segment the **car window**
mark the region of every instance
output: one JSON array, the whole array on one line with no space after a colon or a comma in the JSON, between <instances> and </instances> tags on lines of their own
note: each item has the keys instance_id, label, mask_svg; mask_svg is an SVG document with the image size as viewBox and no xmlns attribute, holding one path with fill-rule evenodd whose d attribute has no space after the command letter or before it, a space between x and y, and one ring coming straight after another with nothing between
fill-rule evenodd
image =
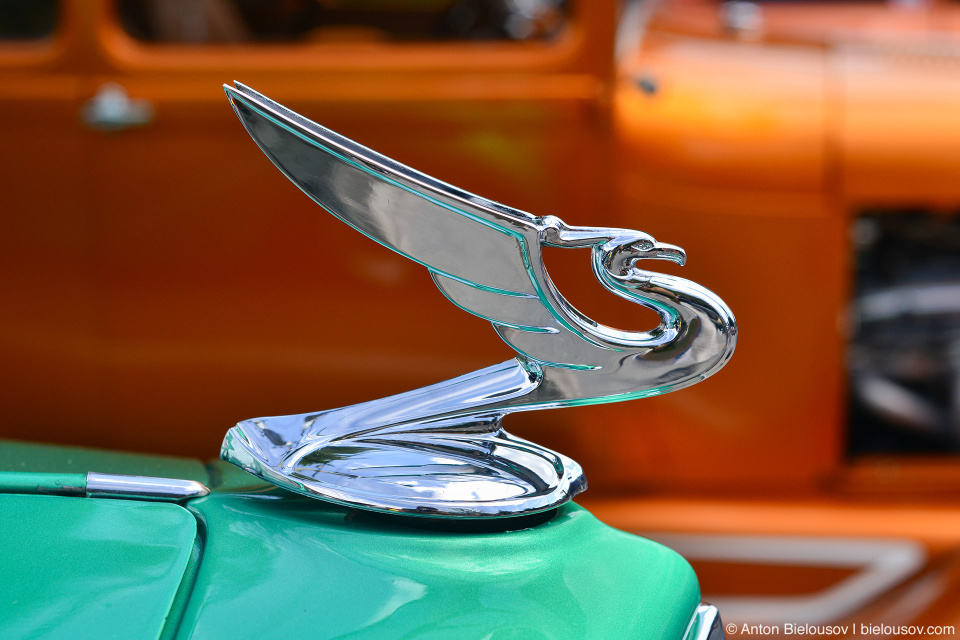
<instances>
[{"instance_id":1,"label":"car window","mask_svg":"<svg viewBox=\"0 0 960 640\"><path fill-rule=\"evenodd\" d=\"M369 41L410 42L463 40L547 40L559 33L568 17L567 0L118 0L117 7L120 24L129 35L140 41L158 44L186 43L199 44L262 43L365 42Z\"/></svg>"},{"instance_id":2,"label":"car window","mask_svg":"<svg viewBox=\"0 0 960 640\"><path fill-rule=\"evenodd\" d=\"M59 10L59 2L55 0L1 0L0 5L0 42L37 40L42 39L52 34L56 26Z\"/></svg>"}]
</instances>

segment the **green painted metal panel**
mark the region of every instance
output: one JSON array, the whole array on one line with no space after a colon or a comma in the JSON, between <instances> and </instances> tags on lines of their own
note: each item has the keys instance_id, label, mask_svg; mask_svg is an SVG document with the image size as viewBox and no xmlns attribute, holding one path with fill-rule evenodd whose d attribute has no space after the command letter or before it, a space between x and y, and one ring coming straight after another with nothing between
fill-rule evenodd
<instances>
[{"instance_id":1,"label":"green painted metal panel","mask_svg":"<svg viewBox=\"0 0 960 640\"><path fill-rule=\"evenodd\" d=\"M80 496L84 496L86 487L86 474L45 473L29 472L0 471L0 493L25 493Z\"/></svg>"},{"instance_id":2,"label":"green painted metal panel","mask_svg":"<svg viewBox=\"0 0 960 640\"><path fill-rule=\"evenodd\" d=\"M402 526L404 520L343 508L264 487L224 492L233 482L228 476L217 492L188 504L205 526L205 554L177 638L431 638L560 639L606 638L681 639L700 598L695 573L680 556L660 545L607 527L577 505L568 504L551 520L526 530L483 533L452 532L434 529L428 521L417 522L417 527Z\"/></svg>"},{"instance_id":3,"label":"green painted metal panel","mask_svg":"<svg viewBox=\"0 0 960 640\"><path fill-rule=\"evenodd\" d=\"M0 499L0 530L3 534L0 561L0 639L68 638L72 640L121 638L156 639L163 628L192 551L197 531L197 520L183 508L172 504L35 495L1 494Z\"/></svg>"},{"instance_id":4,"label":"green painted metal panel","mask_svg":"<svg viewBox=\"0 0 960 640\"><path fill-rule=\"evenodd\" d=\"M208 477L204 465L197 460L167 456L159 456L109 451L76 447L67 447L9 441L0 441L0 471L55 473L85 473L89 471L108 473L187 479L207 483Z\"/></svg>"},{"instance_id":5,"label":"green painted metal panel","mask_svg":"<svg viewBox=\"0 0 960 640\"><path fill-rule=\"evenodd\" d=\"M605 638L680 639L700 599L696 578L685 560L664 547L605 526L580 507L569 503L553 518L516 531L491 531L489 524L457 526L431 520L381 516L304 498L265 484L230 465L214 462L209 469L213 494L184 505L37 495L0 494L0 528L6 541L0 549L0 638L247 638L298 637L323 638ZM30 471L51 473L90 470L196 478L192 465L158 468L164 459L20 444ZM197 543L197 518L202 522L203 543ZM44 460L43 453L54 451L53 461ZM64 454L73 462L64 468Z\"/></svg>"}]
</instances>

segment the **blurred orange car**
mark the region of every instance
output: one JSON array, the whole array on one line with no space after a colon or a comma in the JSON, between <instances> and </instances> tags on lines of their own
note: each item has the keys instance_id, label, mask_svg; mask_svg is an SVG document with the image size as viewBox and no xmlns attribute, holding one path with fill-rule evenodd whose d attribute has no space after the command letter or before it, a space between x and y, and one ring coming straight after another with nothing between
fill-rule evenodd
<instances>
[{"instance_id":1,"label":"blurred orange car","mask_svg":"<svg viewBox=\"0 0 960 640\"><path fill-rule=\"evenodd\" d=\"M571 223L638 228L687 250L689 263L675 272L714 289L731 305L741 326L738 353L722 374L681 393L631 403L515 416L507 428L577 457L591 480L585 503L609 523L671 543L694 563L704 588L732 622L955 625L960 611L960 459L960 132L960 6L948 3L835 4L674 1L664 3L365 0L152 2L146 0L9 3L18 13L0 31L0 111L3 153L0 306L5 437L199 456L214 453L225 430L239 419L340 406L420 386L495 362L507 352L480 319L466 317L443 299L424 272L325 215L286 183L241 132L219 87L236 78L341 133L442 180L539 215L556 214ZM656 320L608 297L587 273L588 255L557 251L547 262L560 289L588 315L613 326L639 328Z\"/></svg>"}]
</instances>

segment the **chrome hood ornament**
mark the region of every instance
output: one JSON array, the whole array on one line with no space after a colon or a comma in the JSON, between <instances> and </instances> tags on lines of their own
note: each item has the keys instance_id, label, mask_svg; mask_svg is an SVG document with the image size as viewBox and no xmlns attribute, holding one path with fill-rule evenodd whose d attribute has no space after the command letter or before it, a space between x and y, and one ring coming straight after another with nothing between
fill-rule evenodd
<instances>
[{"instance_id":1,"label":"chrome hood ornament","mask_svg":"<svg viewBox=\"0 0 960 640\"><path fill-rule=\"evenodd\" d=\"M305 495L365 509L419 515L476 518L522 515L556 507L587 488L581 467L572 459L503 432L500 420L510 412L628 400L677 390L699 382L722 368L734 352L737 330L732 313L717 295L691 281L638 269L637 261L650 258L685 262L683 250L633 230L568 226L555 216L539 217L467 193L400 164L312 122L239 83L224 89L242 124L272 162L317 204L364 235L426 267L442 293L459 308L491 321L496 332L517 353L514 359L438 384L370 402L313 413L246 420L231 428L225 438L220 457L270 482ZM621 331L593 322L570 305L551 282L542 260L542 245L591 249L594 276L611 292L659 313L661 324L650 332Z\"/></svg>"}]
</instances>

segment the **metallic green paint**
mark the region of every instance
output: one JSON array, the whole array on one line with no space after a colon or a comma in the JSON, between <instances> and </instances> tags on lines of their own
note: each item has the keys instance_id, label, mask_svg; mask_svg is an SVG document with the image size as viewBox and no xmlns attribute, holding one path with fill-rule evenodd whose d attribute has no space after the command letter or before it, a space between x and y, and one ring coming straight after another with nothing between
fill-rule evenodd
<instances>
[{"instance_id":1,"label":"metallic green paint","mask_svg":"<svg viewBox=\"0 0 960 640\"><path fill-rule=\"evenodd\" d=\"M0 471L0 493L48 494L52 495L85 496L86 480L86 474L22 472L10 471Z\"/></svg>"},{"instance_id":2,"label":"metallic green paint","mask_svg":"<svg viewBox=\"0 0 960 640\"><path fill-rule=\"evenodd\" d=\"M607 527L577 505L565 505L553 519L530 529L489 533L455 533L433 529L429 521L421 520L413 527L397 524L408 520L344 508L263 486L224 492L237 478L224 468L224 482L209 496L187 503L203 524L206 546L193 592L184 614L178 638L292 637L327 638L606 638L681 639L700 599L694 572L680 556L662 546Z\"/></svg>"},{"instance_id":3,"label":"metallic green paint","mask_svg":"<svg viewBox=\"0 0 960 640\"><path fill-rule=\"evenodd\" d=\"M184 505L37 495L0 494L0 528L5 534L0 552L0 638L161 638L165 640L292 637L333 638L625 638L680 640L700 600L695 573L680 556L660 545L610 528L573 503L562 507L552 519L517 531L450 531L435 520L376 515L305 498L266 484L220 460L207 467L192 461L3 442L0 446L0 476L25 476L1 470L77 474L88 471L176 477L207 482L213 493Z\"/></svg>"},{"instance_id":4,"label":"metallic green paint","mask_svg":"<svg viewBox=\"0 0 960 640\"><path fill-rule=\"evenodd\" d=\"M196 536L197 522L184 508L171 504L52 496L4 494L0 496L0 529L3 533L3 543L0 547L0 637L7 639L69 638L73 640L123 638L157 638L165 623L172 600L180 584Z\"/></svg>"},{"instance_id":5,"label":"metallic green paint","mask_svg":"<svg viewBox=\"0 0 960 640\"><path fill-rule=\"evenodd\" d=\"M84 474L90 471L106 473L175 478L208 483L207 470L201 462L191 459L118 452L72 447L55 446L0 440L0 471L47 473L71 473Z\"/></svg>"}]
</instances>

